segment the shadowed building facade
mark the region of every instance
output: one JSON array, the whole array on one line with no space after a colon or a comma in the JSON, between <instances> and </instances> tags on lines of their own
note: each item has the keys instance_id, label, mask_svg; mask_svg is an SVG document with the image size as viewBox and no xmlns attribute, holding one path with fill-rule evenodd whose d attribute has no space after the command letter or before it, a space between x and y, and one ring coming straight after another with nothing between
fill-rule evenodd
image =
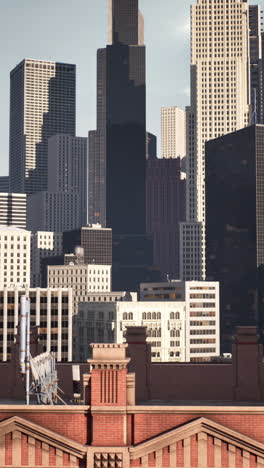
<instances>
[{"instance_id":1,"label":"shadowed building facade","mask_svg":"<svg viewBox=\"0 0 264 468\"><path fill-rule=\"evenodd\" d=\"M179 158L148 159L146 163L146 208L147 230L149 234L153 234L154 246L154 262L160 269L163 280L168 275L172 278L179 279L179 223L185 221L186 194L186 181L181 170L181 158Z\"/></svg>"},{"instance_id":2,"label":"shadowed building facade","mask_svg":"<svg viewBox=\"0 0 264 468\"><path fill-rule=\"evenodd\" d=\"M264 194L263 190L264 178L264 125L255 125L211 141L206 144L206 242L207 276L208 280L220 281L220 296L222 339L223 350L230 350L232 336L236 325L254 325L258 323L263 330L262 292L264 255Z\"/></svg>"}]
</instances>

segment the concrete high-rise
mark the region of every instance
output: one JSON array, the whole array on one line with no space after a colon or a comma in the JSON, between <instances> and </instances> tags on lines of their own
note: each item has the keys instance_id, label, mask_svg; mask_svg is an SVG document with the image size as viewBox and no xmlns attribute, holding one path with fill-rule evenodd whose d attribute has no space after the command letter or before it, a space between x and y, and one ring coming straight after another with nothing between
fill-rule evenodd
<instances>
[{"instance_id":1,"label":"concrete high-rise","mask_svg":"<svg viewBox=\"0 0 264 468\"><path fill-rule=\"evenodd\" d=\"M55 134L63 133L75 136L75 112L76 100L75 96L76 78L76 69L75 65L28 59L25 59L11 71L10 108L10 144L9 163L10 191L21 193L31 193L47 190L48 160L48 138Z\"/></svg>"},{"instance_id":2,"label":"concrete high-rise","mask_svg":"<svg viewBox=\"0 0 264 468\"><path fill-rule=\"evenodd\" d=\"M48 191L51 192L78 193L80 197L80 205L79 210L81 214L81 221L82 225L87 225L87 197L88 169L87 165L88 151L88 140L84 137L73 137L69 135L55 135L49 139L48 144Z\"/></svg>"},{"instance_id":3,"label":"concrete high-rise","mask_svg":"<svg viewBox=\"0 0 264 468\"><path fill-rule=\"evenodd\" d=\"M264 194L263 190L264 182L264 125L255 125L216 139L206 143L206 240L207 280L220 281L220 295L222 338L223 350L231 351L232 337L237 326L249 326L258 324L263 334L264 324L263 301L264 282L263 277L264 253Z\"/></svg>"},{"instance_id":4,"label":"concrete high-rise","mask_svg":"<svg viewBox=\"0 0 264 468\"><path fill-rule=\"evenodd\" d=\"M205 142L212 139L242 128L248 125L250 116L249 55L249 36L248 29L249 25L248 4L246 0L222 0L218 2L211 0L197 0L196 4L191 6L191 105L187 109L187 224L181 224L181 266L181 278L187 280L199 280L205 278L205 165L204 150Z\"/></svg>"},{"instance_id":5,"label":"concrete high-rise","mask_svg":"<svg viewBox=\"0 0 264 468\"><path fill-rule=\"evenodd\" d=\"M178 107L174 106L172 107L162 107L161 112L161 152L162 158L178 158L176 157L184 158L186 155L186 112Z\"/></svg>"},{"instance_id":6,"label":"concrete high-rise","mask_svg":"<svg viewBox=\"0 0 264 468\"><path fill-rule=\"evenodd\" d=\"M19 228L25 229L27 225L27 195L19 193L0 193L0 225L11 226L15 226Z\"/></svg>"},{"instance_id":7,"label":"concrete high-rise","mask_svg":"<svg viewBox=\"0 0 264 468\"><path fill-rule=\"evenodd\" d=\"M145 233L145 169L146 147L146 102L145 79L145 46L141 45L143 24L142 18L138 10L138 0L111 0L109 7L109 45L104 49L98 50L97 57L97 131L90 132L89 137L89 223L98 223L111 228L115 234L140 234ZM135 183L138 188L135 192Z\"/></svg>"}]
</instances>

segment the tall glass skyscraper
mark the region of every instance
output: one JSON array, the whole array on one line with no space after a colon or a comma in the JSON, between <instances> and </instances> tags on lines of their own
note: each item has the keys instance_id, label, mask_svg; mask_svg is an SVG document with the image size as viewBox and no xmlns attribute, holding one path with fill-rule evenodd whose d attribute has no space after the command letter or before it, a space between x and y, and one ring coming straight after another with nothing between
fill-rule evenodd
<instances>
[{"instance_id":1,"label":"tall glass skyscraper","mask_svg":"<svg viewBox=\"0 0 264 468\"><path fill-rule=\"evenodd\" d=\"M89 133L89 223L99 222L104 226L112 228L114 234L145 234L145 170L146 148L146 100L145 77L145 48L142 44L143 36L143 19L138 10L138 0L112 0L109 4L109 45L104 49L98 50L97 57L97 130Z\"/></svg>"},{"instance_id":2,"label":"tall glass skyscraper","mask_svg":"<svg viewBox=\"0 0 264 468\"><path fill-rule=\"evenodd\" d=\"M48 162L48 138L56 134L67 134L75 136L76 78L76 69L75 65L28 59L25 59L12 70L10 76L10 137L9 160L10 191L18 193L31 193L47 190Z\"/></svg>"}]
</instances>

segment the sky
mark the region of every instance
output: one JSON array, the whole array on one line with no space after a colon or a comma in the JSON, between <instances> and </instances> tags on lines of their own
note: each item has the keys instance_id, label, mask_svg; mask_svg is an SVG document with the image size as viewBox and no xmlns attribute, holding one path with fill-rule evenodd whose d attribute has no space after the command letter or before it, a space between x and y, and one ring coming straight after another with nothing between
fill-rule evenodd
<instances>
[{"instance_id":1,"label":"sky","mask_svg":"<svg viewBox=\"0 0 264 468\"><path fill-rule=\"evenodd\" d=\"M107 44L107 0L0 0L0 61L1 65L0 80L0 175L8 175L9 127L9 72L24 58L40 59L72 63L77 64L77 122L76 135L87 136L88 131L96 128L96 51ZM145 19L145 41L147 52L147 130L158 136L158 154L160 154L160 107L178 105L183 108L189 104L189 74L190 52L189 42L190 30L190 6L195 0L139 0L139 5ZM259 4L264 8L264 0L260 0Z\"/></svg>"}]
</instances>

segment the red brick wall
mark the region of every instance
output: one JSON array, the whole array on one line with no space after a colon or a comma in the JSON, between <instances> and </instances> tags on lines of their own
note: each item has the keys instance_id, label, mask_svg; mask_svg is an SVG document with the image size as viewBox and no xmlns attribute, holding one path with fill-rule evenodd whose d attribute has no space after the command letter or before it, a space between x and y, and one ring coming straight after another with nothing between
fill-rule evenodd
<instances>
[{"instance_id":1,"label":"red brick wall","mask_svg":"<svg viewBox=\"0 0 264 468\"><path fill-rule=\"evenodd\" d=\"M50 413L42 413L37 411L25 413L18 413L10 411L10 413L5 412L0 414L0 421L10 418L14 416L18 416L22 418L30 421L51 430L82 444L86 444L89 442L88 419L87 414L61 413L52 412L52 408Z\"/></svg>"},{"instance_id":2,"label":"red brick wall","mask_svg":"<svg viewBox=\"0 0 264 468\"><path fill-rule=\"evenodd\" d=\"M222 425L241 433L258 441L264 443L264 415L260 414L212 414L187 414L183 415L171 414L134 414L134 443L136 444L140 443L160 434L160 433L168 431L190 421L192 421L201 417L206 417Z\"/></svg>"},{"instance_id":3,"label":"red brick wall","mask_svg":"<svg viewBox=\"0 0 264 468\"><path fill-rule=\"evenodd\" d=\"M121 415L96 415L96 413L93 417L93 437L92 446L124 446L124 420L125 416Z\"/></svg>"},{"instance_id":4,"label":"red brick wall","mask_svg":"<svg viewBox=\"0 0 264 468\"><path fill-rule=\"evenodd\" d=\"M127 369L119 370L103 370L97 369L92 371L91 380L91 406L126 406L126 385Z\"/></svg>"}]
</instances>

